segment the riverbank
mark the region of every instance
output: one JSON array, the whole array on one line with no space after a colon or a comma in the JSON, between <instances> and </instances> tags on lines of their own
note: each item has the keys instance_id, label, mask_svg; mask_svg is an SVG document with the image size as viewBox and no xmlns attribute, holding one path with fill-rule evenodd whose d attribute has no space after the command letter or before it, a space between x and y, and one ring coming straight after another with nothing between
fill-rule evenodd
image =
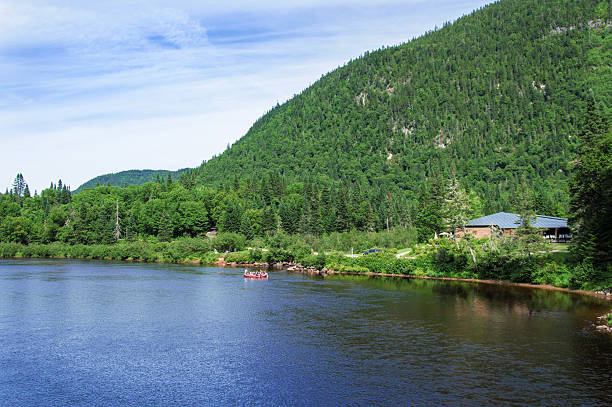
<instances>
[{"instance_id":1,"label":"riverbank","mask_svg":"<svg viewBox=\"0 0 612 407\"><path fill-rule=\"evenodd\" d=\"M137 259L130 258L120 259L109 257L98 258L85 256L81 257L53 256L18 256L3 257L14 259L29 259L86 260L119 261L145 263L185 264L214 266L226 268L252 268L282 270L297 273L324 277L328 275L356 275L374 277L392 277L431 280L466 282L514 287L521 287L563 292L584 295L612 301L612 291L594 291L564 288L546 284L540 284L520 283L504 280L451 277L437 277L422 275L368 272L350 272L307 266L293 262L279 262L275 263L259 262L226 262L224 258L220 257L215 261L203 261L203 259L183 260L176 261L157 259L153 260Z\"/></svg>"},{"instance_id":2,"label":"riverbank","mask_svg":"<svg viewBox=\"0 0 612 407\"><path fill-rule=\"evenodd\" d=\"M328 274L339 274L373 276L388 276L455 281L477 282L487 284L504 284L608 297L612 295L612 284L608 273L577 262L567 253L536 254L529 256L493 256L484 252L477 252L478 264L474 264L468 256L454 245L427 245L413 248L414 256L408 259L397 258L394 250L347 258L342 252L313 253L309 246L292 246L288 249L272 246L262 249L252 249L225 253L212 247L220 242L215 240L214 244L208 240L187 238L166 242L132 241L106 245L71 245L58 243L25 245L10 243L0 243L0 258L41 258L111 260L138 262L190 264L209 264L221 267L284 268L313 275Z\"/></svg>"}]
</instances>

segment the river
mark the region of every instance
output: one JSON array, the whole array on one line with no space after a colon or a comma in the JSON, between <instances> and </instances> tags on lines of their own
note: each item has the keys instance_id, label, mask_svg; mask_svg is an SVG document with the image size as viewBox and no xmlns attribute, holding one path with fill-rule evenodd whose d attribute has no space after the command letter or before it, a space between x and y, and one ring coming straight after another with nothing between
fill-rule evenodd
<instances>
[{"instance_id":1,"label":"river","mask_svg":"<svg viewBox=\"0 0 612 407\"><path fill-rule=\"evenodd\" d=\"M244 280L241 270L185 265L30 259L26 260L0 260L0 406L100 405L142 406L195 405L491 405L612 405L612 338L587 330L588 322L612 308L611 304L591 297L526 288L425 280L331 276L324 279L281 271L271 272L268 281Z\"/></svg>"}]
</instances>

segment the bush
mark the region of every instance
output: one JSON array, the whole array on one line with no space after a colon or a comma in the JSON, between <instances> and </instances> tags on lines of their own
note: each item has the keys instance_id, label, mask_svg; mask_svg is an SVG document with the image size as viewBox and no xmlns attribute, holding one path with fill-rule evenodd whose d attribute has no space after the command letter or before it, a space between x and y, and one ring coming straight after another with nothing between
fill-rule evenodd
<instances>
[{"instance_id":1,"label":"bush","mask_svg":"<svg viewBox=\"0 0 612 407\"><path fill-rule=\"evenodd\" d=\"M294 261L294 255L290 251L278 248L273 248L266 252L264 252L263 257L264 261L270 264L274 263L283 262L290 262Z\"/></svg>"},{"instance_id":2,"label":"bush","mask_svg":"<svg viewBox=\"0 0 612 407\"><path fill-rule=\"evenodd\" d=\"M312 254L312 250L310 246L304 243L296 243L289 248L289 250L292 254L296 262L303 264L304 259L311 255Z\"/></svg>"},{"instance_id":3,"label":"bush","mask_svg":"<svg viewBox=\"0 0 612 407\"><path fill-rule=\"evenodd\" d=\"M570 281L572 274L566 265L553 262L549 262L543 266L536 269L532 275L532 282L536 284L547 284L559 287L563 287L566 288L570 286Z\"/></svg>"},{"instance_id":4,"label":"bush","mask_svg":"<svg viewBox=\"0 0 612 407\"><path fill-rule=\"evenodd\" d=\"M264 252L260 249L253 249L249 251L250 258L252 262L260 262L263 260L264 256Z\"/></svg>"},{"instance_id":5,"label":"bush","mask_svg":"<svg viewBox=\"0 0 612 407\"><path fill-rule=\"evenodd\" d=\"M212 241L212 247L220 252L233 251L239 251L244 249L245 247L246 238L243 235L235 233L219 233Z\"/></svg>"},{"instance_id":6,"label":"bush","mask_svg":"<svg viewBox=\"0 0 612 407\"><path fill-rule=\"evenodd\" d=\"M251 252L247 251L242 251L238 252L228 253L225 257L225 262L245 263L249 263L253 262L251 254Z\"/></svg>"},{"instance_id":7,"label":"bush","mask_svg":"<svg viewBox=\"0 0 612 407\"><path fill-rule=\"evenodd\" d=\"M591 263L584 261L576 265L573 271L572 275L569 280L569 287L573 289L584 289L588 288L590 282L598 280L599 274L598 272Z\"/></svg>"},{"instance_id":8,"label":"bush","mask_svg":"<svg viewBox=\"0 0 612 407\"><path fill-rule=\"evenodd\" d=\"M340 272L353 273L366 273L370 271L365 267L355 265L351 265L336 263L331 263L327 265L328 269Z\"/></svg>"},{"instance_id":9,"label":"bush","mask_svg":"<svg viewBox=\"0 0 612 407\"><path fill-rule=\"evenodd\" d=\"M212 252L206 252L200 259L200 263L205 264L214 264L218 262L219 257L221 257L221 254Z\"/></svg>"},{"instance_id":10,"label":"bush","mask_svg":"<svg viewBox=\"0 0 612 407\"><path fill-rule=\"evenodd\" d=\"M318 269L321 269L325 267L327 259L326 255L324 253L320 253L322 254L316 255L312 254L303 258L300 262L303 266L308 267L314 267Z\"/></svg>"}]
</instances>

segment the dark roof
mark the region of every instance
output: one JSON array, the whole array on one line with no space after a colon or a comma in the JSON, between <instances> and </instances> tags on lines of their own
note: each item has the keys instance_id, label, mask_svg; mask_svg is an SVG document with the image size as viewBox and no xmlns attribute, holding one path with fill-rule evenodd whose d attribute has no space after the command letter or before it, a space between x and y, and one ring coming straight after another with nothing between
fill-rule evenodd
<instances>
[{"instance_id":1,"label":"dark roof","mask_svg":"<svg viewBox=\"0 0 612 407\"><path fill-rule=\"evenodd\" d=\"M495 214L490 215L471 220L468 222L467 226L488 226L495 225L503 229L513 229L518 228L521 224L519 215L511 213L500 212ZM567 218L551 217L553 216L536 215L536 219L532 226L539 228L568 228Z\"/></svg>"}]
</instances>

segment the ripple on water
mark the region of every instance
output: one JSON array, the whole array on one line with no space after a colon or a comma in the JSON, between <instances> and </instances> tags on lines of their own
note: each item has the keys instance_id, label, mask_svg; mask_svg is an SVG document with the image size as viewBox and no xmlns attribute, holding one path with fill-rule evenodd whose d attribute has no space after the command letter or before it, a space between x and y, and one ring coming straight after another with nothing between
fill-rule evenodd
<instances>
[{"instance_id":1,"label":"ripple on water","mask_svg":"<svg viewBox=\"0 0 612 407\"><path fill-rule=\"evenodd\" d=\"M268 281L244 281L239 270L181 265L72 261L10 260L0 262L0 400L9 405L389 405L397 404L458 405L560 405L575 400L591 405L605 405L610 402L608 386L612 369L612 340L583 330L586 319L610 307L592 299L542 291L422 280L334 277L324 280L283 272L272 272Z\"/></svg>"}]
</instances>

